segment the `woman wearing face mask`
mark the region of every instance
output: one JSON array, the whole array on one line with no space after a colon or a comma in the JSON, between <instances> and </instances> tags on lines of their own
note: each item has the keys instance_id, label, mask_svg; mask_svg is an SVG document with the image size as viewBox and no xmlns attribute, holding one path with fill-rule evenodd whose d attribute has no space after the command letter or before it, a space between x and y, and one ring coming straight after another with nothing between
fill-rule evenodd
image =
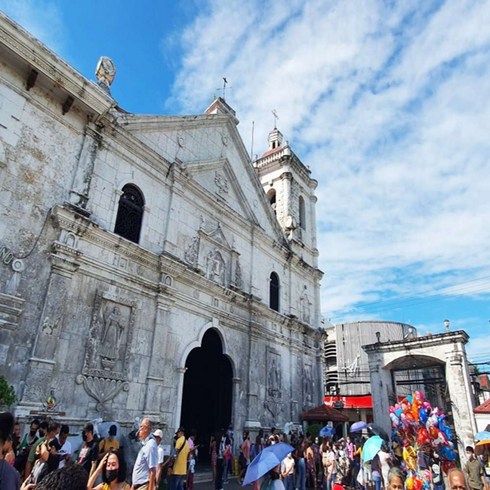
<instances>
[{"instance_id":1,"label":"woman wearing face mask","mask_svg":"<svg viewBox=\"0 0 490 490\"><path fill-rule=\"evenodd\" d=\"M125 482L126 472L126 466L122 457L120 459L118 451L111 451L104 456L100 462L97 468L90 477L87 486L87 490L130 490L130 485ZM100 474L102 474L102 483L94 487L96 481Z\"/></svg>"}]
</instances>

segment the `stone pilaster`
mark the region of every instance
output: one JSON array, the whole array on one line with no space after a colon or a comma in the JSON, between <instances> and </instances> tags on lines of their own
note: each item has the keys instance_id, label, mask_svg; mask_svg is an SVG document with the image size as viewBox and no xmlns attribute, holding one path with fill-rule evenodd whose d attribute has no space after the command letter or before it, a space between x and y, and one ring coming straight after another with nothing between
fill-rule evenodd
<instances>
[{"instance_id":1,"label":"stone pilaster","mask_svg":"<svg viewBox=\"0 0 490 490\"><path fill-rule=\"evenodd\" d=\"M467 461L465 447L473 444L473 439L474 435L477 431L473 411L474 407L471 395L472 391L469 374L467 371L467 365L464 359L465 354L458 344L454 343L452 351L446 353L446 377L448 390L451 400L458 400L458 404L452 403L451 405L455 430L457 435L459 454L463 464Z\"/></svg>"},{"instance_id":2,"label":"stone pilaster","mask_svg":"<svg viewBox=\"0 0 490 490\"><path fill-rule=\"evenodd\" d=\"M176 406L174 422L174 428L177 429L180 424L182 405L182 400L184 381L184 376L187 369L186 367L180 367L176 369L178 376L177 385Z\"/></svg>"},{"instance_id":3,"label":"stone pilaster","mask_svg":"<svg viewBox=\"0 0 490 490\"><path fill-rule=\"evenodd\" d=\"M50 393L52 376L56 363L56 351L60 334L63 327L66 301L71 289L71 281L74 273L78 270L79 264L76 259L77 253L74 249L72 254L66 252L66 247L55 241L55 253L50 254L51 270L44 304L33 348L33 353L28 362L28 368L24 393L20 405L31 406L38 409Z\"/></svg>"},{"instance_id":4,"label":"stone pilaster","mask_svg":"<svg viewBox=\"0 0 490 490\"><path fill-rule=\"evenodd\" d=\"M165 361L165 347L167 344L167 338L170 320L172 301L164 295L161 294L157 297L155 325L153 334L152 349L148 375L147 374L144 413L154 420L158 420L161 414L162 392L164 385L164 374L166 366Z\"/></svg>"},{"instance_id":5,"label":"stone pilaster","mask_svg":"<svg viewBox=\"0 0 490 490\"><path fill-rule=\"evenodd\" d=\"M77 208L79 211L87 213L87 206L90 187L97 153L102 140L102 136L98 131L96 126L92 123L88 123L85 129L82 145L78 159L77 166L70 193L70 204Z\"/></svg>"},{"instance_id":6,"label":"stone pilaster","mask_svg":"<svg viewBox=\"0 0 490 490\"><path fill-rule=\"evenodd\" d=\"M377 401L373 405L373 417L376 424L385 430L388 435L391 431L391 421L388 416L390 403L390 396L393 392L392 380L390 371L383 368L382 361L377 355L375 358L369 358L369 366L372 394L372 398Z\"/></svg>"}]
</instances>

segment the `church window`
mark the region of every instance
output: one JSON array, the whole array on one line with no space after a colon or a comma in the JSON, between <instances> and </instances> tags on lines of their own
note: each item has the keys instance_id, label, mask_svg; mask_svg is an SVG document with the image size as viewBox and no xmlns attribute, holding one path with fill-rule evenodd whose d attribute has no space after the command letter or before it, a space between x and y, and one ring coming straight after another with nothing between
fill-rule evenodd
<instances>
[{"instance_id":1,"label":"church window","mask_svg":"<svg viewBox=\"0 0 490 490\"><path fill-rule=\"evenodd\" d=\"M279 292L280 288L279 283L279 278L276 272L272 272L270 275L270 293L269 304L270 308L276 311L279 311Z\"/></svg>"},{"instance_id":2,"label":"church window","mask_svg":"<svg viewBox=\"0 0 490 490\"><path fill-rule=\"evenodd\" d=\"M275 215L276 213L276 192L273 188L268 191L267 196L270 204L274 212Z\"/></svg>"},{"instance_id":3,"label":"church window","mask_svg":"<svg viewBox=\"0 0 490 490\"><path fill-rule=\"evenodd\" d=\"M305 202L303 197L299 195L299 221L300 227L304 230L306 230L306 226L305 207Z\"/></svg>"},{"instance_id":4,"label":"church window","mask_svg":"<svg viewBox=\"0 0 490 490\"><path fill-rule=\"evenodd\" d=\"M128 184L123 187L121 197L120 197L114 232L115 233L135 243L139 243L143 215L144 201L142 193L133 184Z\"/></svg>"}]
</instances>

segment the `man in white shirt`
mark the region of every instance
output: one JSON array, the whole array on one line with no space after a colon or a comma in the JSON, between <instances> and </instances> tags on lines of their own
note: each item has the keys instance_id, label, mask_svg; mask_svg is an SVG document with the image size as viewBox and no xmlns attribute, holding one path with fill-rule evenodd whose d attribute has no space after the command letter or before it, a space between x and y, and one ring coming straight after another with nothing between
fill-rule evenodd
<instances>
[{"instance_id":1,"label":"man in white shirt","mask_svg":"<svg viewBox=\"0 0 490 490\"><path fill-rule=\"evenodd\" d=\"M162 471L164 459L164 450L162 446L161 447L161 442L163 438L163 434L162 430L158 429L153 432L153 436L155 439L157 446L158 457L157 459L156 482L156 486L158 489L162 475Z\"/></svg>"},{"instance_id":2,"label":"man in white shirt","mask_svg":"<svg viewBox=\"0 0 490 490\"><path fill-rule=\"evenodd\" d=\"M69 425L62 425L60 431L58 438L61 446L60 450L58 452L58 456L60 457L60 461L58 467L59 468L63 468L67 461L71 459L72 450L72 446L70 441L68 441L69 431Z\"/></svg>"},{"instance_id":3,"label":"man in white shirt","mask_svg":"<svg viewBox=\"0 0 490 490\"><path fill-rule=\"evenodd\" d=\"M151 434L151 421L148 417L141 421L138 433L138 437L141 441L143 445L138 454L133 468L132 479L132 490L156 490L156 471L158 463L158 453L156 441Z\"/></svg>"}]
</instances>

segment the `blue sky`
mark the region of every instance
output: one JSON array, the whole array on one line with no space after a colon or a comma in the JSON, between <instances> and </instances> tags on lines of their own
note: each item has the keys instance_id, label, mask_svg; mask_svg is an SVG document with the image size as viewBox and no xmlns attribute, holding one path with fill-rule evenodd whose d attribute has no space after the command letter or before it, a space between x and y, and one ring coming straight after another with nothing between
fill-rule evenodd
<instances>
[{"instance_id":1,"label":"blue sky","mask_svg":"<svg viewBox=\"0 0 490 490\"><path fill-rule=\"evenodd\" d=\"M118 71L111 91L121 107L133 113L190 114L202 112L222 87L222 77L228 77L227 101L237 112L246 148L251 148L252 121L255 128L253 153L261 154L266 148L267 136L274 123L272 110L277 110L279 128L318 181L317 221L321 268L325 273L322 286L322 313L331 323L375 319L407 322L416 326L421 334L442 332L444 319L450 319L452 329L466 329L470 335L469 357L476 361L490 359L490 96L490 1L375 1L277 0L83 1L2 1L1 9L91 80L99 55L112 57Z\"/></svg>"}]
</instances>

